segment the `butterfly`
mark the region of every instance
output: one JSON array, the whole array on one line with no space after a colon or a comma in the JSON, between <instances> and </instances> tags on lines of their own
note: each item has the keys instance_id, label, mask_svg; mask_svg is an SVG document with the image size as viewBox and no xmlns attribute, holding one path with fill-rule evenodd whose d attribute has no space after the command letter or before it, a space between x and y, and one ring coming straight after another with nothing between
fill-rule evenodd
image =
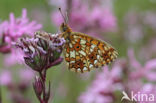
<instances>
[{"instance_id":1,"label":"butterfly","mask_svg":"<svg viewBox=\"0 0 156 103\"><path fill-rule=\"evenodd\" d=\"M67 21L67 20L63 14L61 10L61 8L59 8L60 11L62 16L64 19L64 23L61 24L60 29L61 33L61 37L63 37L66 41L65 45L64 46L64 56L68 66L69 70L76 72L81 72L79 73L87 72L93 69L101 67L109 64L116 59L118 54L116 50L109 44L104 41L100 40L99 40L88 35L83 33L77 32L73 32L71 28L68 26Z\"/></svg>"}]
</instances>

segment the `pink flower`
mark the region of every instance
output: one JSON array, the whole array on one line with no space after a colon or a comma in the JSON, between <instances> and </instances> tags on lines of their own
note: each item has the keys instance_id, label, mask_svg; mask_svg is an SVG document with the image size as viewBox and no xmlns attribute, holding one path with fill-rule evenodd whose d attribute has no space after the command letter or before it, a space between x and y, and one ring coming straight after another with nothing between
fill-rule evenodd
<instances>
[{"instance_id":1,"label":"pink flower","mask_svg":"<svg viewBox=\"0 0 156 103\"><path fill-rule=\"evenodd\" d=\"M156 81L156 75L155 77L156 73L155 71L156 69L156 59L154 59L147 61L144 65L143 67L136 59L135 59L133 50L131 49L129 49L128 53L130 60L130 64L134 69L135 70L131 71L130 78L135 79L135 80L138 79L145 77L147 80L152 81Z\"/></svg>"},{"instance_id":2,"label":"pink flower","mask_svg":"<svg viewBox=\"0 0 156 103\"><path fill-rule=\"evenodd\" d=\"M140 58L144 60L144 59L147 60L148 60L156 55L156 37L155 36L151 38L148 43L143 46L140 51L139 56ZM147 52L148 49L148 54ZM142 55L143 55L143 56L142 57Z\"/></svg>"},{"instance_id":3,"label":"pink flower","mask_svg":"<svg viewBox=\"0 0 156 103\"><path fill-rule=\"evenodd\" d=\"M137 61L134 54L134 50L132 49L128 49L128 54L130 65L136 69L141 68L141 64Z\"/></svg>"},{"instance_id":4,"label":"pink flower","mask_svg":"<svg viewBox=\"0 0 156 103\"><path fill-rule=\"evenodd\" d=\"M55 65L57 65L63 61L63 58L60 57L61 54L63 49L63 46L65 42L64 38L58 37L61 35L57 34L53 34L45 32L36 32L33 38L22 38L17 42L16 42L15 46L21 50L24 55L23 59L24 59L25 64L31 68L32 69L36 71L41 72L44 70L46 70L51 67Z\"/></svg>"},{"instance_id":5,"label":"pink flower","mask_svg":"<svg viewBox=\"0 0 156 103\"><path fill-rule=\"evenodd\" d=\"M148 83L146 84L141 88L140 89L140 94L146 94L147 96L146 98L145 95L142 99L144 100L141 101L137 103L155 103L156 101L155 96L156 98L156 85L150 84L152 83ZM153 98L152 96L153 94ZM149 101L149 99L150 99L150 100Z\"/></svg>"},{"instance_id":6,"label":"pink flower","mask_svg":"<svg viewBox=\"0 0 156 103\"><path fill-rule=\"evenodd\" d=\"M128 95L133 91L135 93L139 93L154 94L154 96L156 95L155 88L156 90L156 85L153 83L152 85L152 82L155 82L156 80L156 71L155 73L156 65L156 59L153 59L146 62L142 66L140 63L135 57L133 49L129 49L128 52L128 60L126 61L121 59L116 61L115 62L111 70L107 70L109 69L106 67L104 69L101 73L98 74L93 82L89 87L86 92L82 93L82 94L79 98L79 103L114 103L115 99L114 96L115 96L114 92L117 90L123 91L125 91L129 94ZM151 103L149 102L145 102L145 100L142 102L136 102L139 103ZM144 82L143 79L147 79L147 83Z\"/></svg>"},{"instance_id":7,"label":"pink flower","mask_svg":"<svg viewBox=\"0 0 156 103\"><path fill-rule=\"evenodd\" d=\"M134 53L133 49L129 49L128 52L129 64L128 62L129 66L127 68L128 73L127 76L127 83L124 84L124 88L125 86L127 90L128 89L127 91L131 92L132 91L135 93L141 92L141 90L139 90L145 86L143 85L146 85L143 80L147 79L146 80L149 82L147 83L155 82L156 80L156 76L155 78L156 72L155 73L156 65L156 59L153 59L148 61L143 64L145 65L141 65L139 61L137 61L135 56Z\"/></svg>"},{"instance_id":8,"label":"pink flower","mask_svg":"<svg viewBox=\"0 0 156 103\"><path fill-rule=\"evenodd\" d=\"M89 2L84 1L82 2L78 0L73 0L70 9L71 8L73 8L69 10L69 20L68 24L71 26L74 31L84 32L85 33L89 33L93 32L97 34L100 32L104 32L116 30L117 25L116 22L116 17L115 17L111 8L112 8L112 5L109 5L105 6L107 7L103 7L103 3L104 5L107 1L102 2L93 4L92 1L87 1ZM52 15L52 20L57 26L61 24L63 22L63 18L59 12L59 11L57 12L53 12ZM59 5L64 4L61 6L65 7L63 10L68 10L69 8L67 5L68 4L66 0L61 1L63 2L58 2L61 4ZM111 3L112 4L112 0L111 2L109 1L109 4ZM91 7L91 9L89 5L93 5ZM67 6L62 6L65 5Z\"/></svg>"},{"instance_id":9,"label":"pink flower","mask_svg":"<svg viewBox=\"0 0 156 103\"><path fill-rule=\"evenodd\" d=\"M151 11L145 12L145 16L144 14L145 18L144 16L143 20L144 18L143 22L154 30L156 29L156 13Z\"/></svg>"},{"instance_id":10,"label":"pink flower","mask_svg":"<svg viewBox=\"0 0 156 103\"><path fill-rule=\"evenodd\" d=\"M19 76L22 82L23 81L28 82L32 80L35 76L35 75L34 71L29 68L25 68L27 69L20 69L19 72Z\"/></svg>"},{"instance_id":11,"label":"pink flower","mask_svg":"<svg viewBox=\"0 0 156 103\"><path fill-rule=\"evenodd\" d=\"M79 11L76 10L71 12L69 21L69 25L71 26L73 30L78 31L85 31L83 30L87 28L84 27L86 27L90 24L92 23L89 23L89 21L88 16L91 15L87 12L90 12L87 10L89 9L84 6L83 5L80 9L79 7Z\"/></svg>"},{"instance_id":12,"label":"pink flower","mask_svg":"<svg viewBox=\"0 0 156 103\"><path fill-rule=\"evenodd\" d=\"M12 76L10 71L8 70L3 70L5 71L1 71L0 76L0 85L6 85L4 86L11 84L12 82Z\"/></svg>"},{"instance_id":13,"label":"pink flower","mask_svg":"<svg viewBox=\"0 0 156 103\"><path fill-rule=\"evenodd\" d=\"M28 85L35 75L33 71L31 69L25 68L27 69L20 69L17 73L17 77L20 78L19 83L20 84L24 84ZM3 85L8 86L14 84L15 82L12 78L15 74L11 72L13 71L9 70L3 70L2 72L1 70L0 77L0 85Z\"/></svg>"},{"instance_id":14,"label":"pink flower","mask_svg":"<svg viewBox=\"0 0 156 103\"><path fill-rule=\"evenodd\" d=\"M153 60L149 60L148 63L147 61L144 67L145 71L145 73L144 73L146 78L150 81L151 81L155 82L156 80L156 71L155 73L156 67L156 59L151 59Z\"/></svg>"},{"instance_id":15,"label":"pink flower","mask_svg":"<svg viewBox=\"0 0 156 103\"><path fill-rule=\"evenodd\" d=\"M14 50L16 49L12 49L12 50L11 54L7 54L4 59L4 63L6 67L8 67L18 64L16 63L20 64L24 64L24 58L23 60L24 55L22 51L18 49Z\"/></svg>"},{"instance_id":16,"label":"pink flower","mask_svg":"<svg viewBox=\"0 0 156 103\"><path fill-rule=\"evenodd\" d=\"M121 64L120 66L118 61L109 72L108 67L104 67L102 72L98 74L93 82L86 92L82 93L82 94L79 98L79 103L112 103L114 100L114 96L113 96L114 91L118 90L123 89L123 88L120 82L122 73L121 70L122 72ZM109 90L108 88L109 86Z\"/></svg>"},{"instance_id":17,"label":"pink flower","mask_svg":"<svg viewBox=\"0 0 156 103\"><path fill-rule=\"evenodd\" d=\"M134 43L135 43L143 38L145 34L144 34L143 30L144 32L143 28L144 29L142 25L141 26L142 19L143 18L141 18L139 13L135 11L130 11L126 14L125 18L124 22L125 20L125 28L126 26L125 31L125 40L126 38L129 42Z\"/></svg>"},{"instance_id":18,"label":"pink flower","mask_svg":"<svg viewBox=\"0 0 156 103\"><path fill-rule=\"evenodd\" d=\"M41 27L42 29L42 25L37 23L35 22L37 21L31 21L31 23L27 17L27 13L26 9L23 9L22 14L23 15L19 18L15 18L13 13L10 14L10 19L9 21L5 21L0 24L0 38L2 39L2 43L0 47L0 51L2 52L6 52L4 51L8 52L8 47L9 49L10 51L11 49L11 43L15 41L20 37L24 35L28 35L32 36L35 31L40 29Z\"/></svg>"},{"instance_id":19,"label":"pink flower","mask_svg":"<svg viewBox=\"0 0 156 103\"><path fill-rule=\"evenodd\" d=\"M102 29L106 31L108 31L115 30L116 26L116 19L112 12L109 8L101 8L98 6L99 7L94 7L90 17L91 17L90 22L93 22L96 27L97 25Z\"/></svg>"}]
</instances>

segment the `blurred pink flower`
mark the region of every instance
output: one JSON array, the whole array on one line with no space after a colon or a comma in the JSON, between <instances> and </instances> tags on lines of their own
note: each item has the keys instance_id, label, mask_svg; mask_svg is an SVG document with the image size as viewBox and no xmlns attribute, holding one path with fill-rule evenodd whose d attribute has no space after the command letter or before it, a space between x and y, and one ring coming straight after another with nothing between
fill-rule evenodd
<instances>
[{"instance_id":1,"label":"blurred pink flower","mask_svg":"<svg viewBox=\"0 0 156 103\"><path fill-rule=\"evenodd\" d=\"M137 61L134 54L134 50L131 48L129 49L128 50L128 56L130 64L130 66L135 67L132 69L138 69L139 68L140 69L141 68L141 64Z\"/></svg>"},{"instance_id":2,"label":"blurred pink flower","mask_svg":"<svg viewBox=\"0 0 156 103\"><path fill-rule=\"evenodd\" d=\"M145 71L145 73L144 73L146 78L150 81L156 82L156 71L155 73L156 69L156 59L151 59L153 60L149 60L148 63L147 61L144 67Z\"/></svg>"},{"instance_id":3,"label":"blurred pink flower","mask_svg":"<svg viewBox=\"0 0 156 103\"><path fill-rule=\"evenodd\" d=\"M57 93L61 98L59 99L66 98L66 95L68 92L69 91L67 87L64 83L60 82L62 83L59 83L59 84L56 91L57 91Z\"/></svg>"},{"instance_id":4,"label":"blurred pink flower","mask_svg":"<svg viewBox=\"0 0 156 103\"><path fill-rule=\"evenodd\" d=\"M111 8L112 6L109 7L108 5L104 7L103 6L102 4L106 3L104 2L98 3L92 6L92 8L89 7L89 3L92 3L92 1L90 2L85 1L73 0L71 6L72 9L69 10L69 24L72 28L73 30L86 33L92 32L96 33L96 34L100 32L104 32L116 30L117 26L116 21L116 17L115 17ZM60 15L59 11L57 12L53 12L52 15L52 20L55 24L55 25L59 26L63 21L63 17ZM63 0L64 3L60 3L60 5L62 4L67 5L67 1L65 0ZM68 8L69 7L65 6L67 8L63 8L64 10L68 10ZM112 0L111 2L108 3L112 3Z\"/></svg>"},{"instance_id":5,"label":"blurred pink flower","mask_svg":"<svg viewBox=\"0 0 156 103\"><path fill-rule=\"evenodd\" d=\"M69 24L72 28L73 30L78 31L85 31L84 28L85 30L87 26L91 24L91 22L89 23L88 15L89 16L90 15L87 7L85 6L81 6L83 7L79 8L79 11L77 10L78 8L73 10L74 11L71 11L70 15Z\"/></svg>"},{"instance_id":6,"label":"blurred pink flower","mask_svg":"<svg viewBox=\"0 0 156 103\"><path fill-rule=\"evenodd\" d=\"M144 15L143 22L150 27L155 31L156 29L156 13L151 11L147 11L149 12L145 12Z\"/></svg>"},{"instance_id":7,"label":"blurred pink flower","mask_svg":"<svg viewBox=\"0 0 156 103\"><path fill-rule=\"evenodd\" d=\"M141 24L142 20L141 22L142 18L139 16L141 16L138 12L134 11L129 11L126 15L124 19L125 27L126 27L125 30L125 40L126 38L129 42L134 43L136 43L137 42L143 38L145 34L144 35L144 30L142 25Z\"/></svg>"},{"instance_id":8,"label":"blurred pink flower","mask_svg":"<svg viewBox=\"0 0 156 103\"><path fill-rule=\"evenodd\" d=\"M93 82L89 87L86 92L82 93L79 98L79 103L114 103L115 99L115 94L113 93L117 90L120 90L122 94L122 91L126 91L128 94L129 95L132 91L135 93L141 93L154 94L156 97L156 91L155 93L156 85L151 82L156 82L156 71L155 73L156 65L156 59L153 59L146 62L142 66L140 63L135 57L133 49L129 49L128 52L128 58L125 62L125 59L121 60L123 59L116 60L111 70L109 71L107 67L104 68L103 72L98 74ZM145 99L144 102L136 102L139 103L151 103L149 102L145 102ZM146 78L147 82L143 82ZM153 103L155 102L150 102Z\"/></svg>"},{"instance_id":9,"label":"blurred pink flower","mask_svg":"<svg viewBox=\"0 0 156 103\"><path fill-rule=\"evenodd\" d=\"M148 59L152 58L156 56L156 37L152 37L149 41L149 42L144 45L141 49L139 55L140 58L144 60L150 60ZM148 49L148 54L147 52ZM143 56L142 57L142 55L143 55Z\"/></svg>"},{"instance_id":10,"label":"blurred pink flower","mask_svg":"<svg viewBox=\"0 0 156 103\"><path fill-rule=\"evenodd\" d=\"M154 59L147 61L144 65L143 67L136 59L135 59L133 50L131 49L129 49L128 54L130 61L129 60L131 67L135 70L131 71L130 77L131 79L135 79L136 81L136 79L145 78L149 81L151 81L155 82L156 80L156 75L155 77L156 73L155 71L156 69L156 59Z\"/></svg>"},{"instance_id":11,"label":"blurred pink flower","mask_svg":"<svg viewBox=\"0 0 156 103\"><path fill-rule=\"evenodd\" d=\"M82 93L78 100L79 100L79 103L112 103L114 100L114 91L123 89L122 85L121 84L121 78L122 74L121 74L122 69L119 64L119 62L118 62L112 67L112 71L111 69L109 72L108 67L104 67L102 72L98 74L93 82L86 92ZM109 90L108 88L109 86Z\"/></svg>"},{"instance_id":12,"label":"blurred pink flower","mask_svg":"<svg viewBox=\"0 0 156 103\"><path fill-rule=\"evenodd\" d=\"M12 83L12 76L10 71L8 70L3 70L2 72L1 70L0 77L0 85L5 85L6 86Z\"/></svg>"},{"instance_id":13,"label":"blurred pink flower","mask_svg":"<svg viewBox=\"0 0 156 103\"><path fill-rule=\"evenodd\" d=\"M146 83L144 83L145 78L148 82L148 83L153 82L155 82L156 80L156 76L155 78L156 72L155 73L156 65L156 59L150 60L145 63L144 62L144 66L140 64L141 63L137 60L136 59L135 54L134 56L134 51L133 49L129 49L128 52L128 60L129 60L128 62L127 69L126 69L128 74L126 74L127 78L126 84L125 82L123 85L125 88L127 92L128 90L129 94L132 90L135 93L141 92L141 90L140 89L144 87L145 84L146 86Z\"/></svg>"},{"instance_id":14,"label":"blurred pink flower","mask_svg":"<svg viewBox=\"0 0 156 103\"><path fill-rule=\"evenodd\" d=\"M139 12L135 10L132 10L128 12L124 18L125 28L124 27L125 31L124 30L125 34L125 40L126 38L129 42L134 43L135 43L142 40L146 36L148 28L151 28L154 32L156 29L156 13L152 11L140 12Z\"/></svg>"},{"instance_id":15,"label":"blurred pink flower","mask_svg":"<svg viewBox=\"0 0 156 103\"><path fill-rule=\"evenodd\" d=\"M89 22L93 22L93 23L96 28L97 24L99 28L100 27L102 31L103 28L104 31L108 31L115 30L116 26L116 18L112 12L109 8L101 8L98 6L96 7L94 7L90 17L91 17Z\"/></svg>"},{"instance_id":16,"label":"blurred pink flower","mask_svg":"<svg viewBox=\"0 0 156 103\"><path fill-rule=\"evenodd\" d=\"M29 68L25 68L27 69L20 69L19 72L19 76L22 82L23 81L28 82L32 80L35 76L35 74L33 70Z\"/></svg>"},{"instance_id":17,"label":"blurred pink flower","mask_svg":"<svg viewBox=\"0 0 156 103\"><path fill-rule=\"evenodd\" d=\"M16 50L14 49L13 48L11 54L9 54L5 55L4 62L5 66L8 67L12 66L18 63L19 64L24 64L24 57L23 59L24 55L23 52L21 50L17 49Z\"/></svg>"},{"instance_id":18,"label":"blurred pink flower","mask_svg":"<svg viewBox=\"0 0 156 103\"><path fill-rule=\"evenodd\" d=\"M18 70L17 75L19 79L19 84L23 84L23 83L27 85L29 84L27 83L31 83L30 82L33 78L35 76L34 71L31 70L31 69L25 68L27 69L22 69ZM3 70L2 72L1 70L0 77L0 85L4 85L7 86L15 83L16 82L12 80L12 76L16 75L14 73L13 74L11 70Z\"/></svg>"},{"instance_id":19,"label":"blurred pink flower","mask_svg":"<svg viewBox=\"0 0 156 103\"><path fill-rule=\"evenodd\" d=\"M156 98L155 100L156 94L156 85L154 85L150 83L146 83L146 84L142 86L142 89L141 87L139 91L141 95L142 94L145 94L151 97L152 94L154 97L154 101L152 100L153 101L149 101L149 97L147 98L148 97L141 98L144 100L137 103L156 103Z\"/></svg>"},{"instance_id":20,"label":"blurred pink flower","mask_svg":"<svg viewBox=\"0 0 156 103\"><path fill-rule=\"evenodd\" d=\"M33 76L33 72L29 71L32 69L21 69L18 71L14 70L12 70L14 71L8 69L9 70L5 70L1 71L0 76L0 86L5 86L5 87L7 91L7 95L9 95L9 100L10 98L12 102L13 101L20 103L31 103L30 100L31 99L27 99L26 94L26 92L31 84L32 76ZM18 81L13 79L14 77L18 77L15 79L19 78ZM15 71L16 71L16 73L14 72Z\"/></svg>"},{"instance_id":21,"label":"blurred pink flower","mask_svg":"<svg viewBox=\"0 0 156 103\"><path fill-rule=\"evenodd\" d=\"M27 17L27 13L26 9L23 9L22 14L23 15L19 18L15 18L13 13L10 14L10 20L8 21L3 21L0 25L0 38L2 39L2 43L0 47L0 52L8 52L8 50L11 50L11 43L15 41L20 37L24 35L31 35L29 36L33 35L33 33L37 30L41 29L42 27L42 25L37 23L36 21L31 21L31 23Z\"/></svg>"}]
</instances>

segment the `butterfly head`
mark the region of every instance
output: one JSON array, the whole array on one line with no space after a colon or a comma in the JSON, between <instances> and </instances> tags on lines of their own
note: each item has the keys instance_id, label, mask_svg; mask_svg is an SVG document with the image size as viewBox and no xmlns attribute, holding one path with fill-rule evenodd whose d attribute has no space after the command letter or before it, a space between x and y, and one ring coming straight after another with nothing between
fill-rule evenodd
<instances>
[{"instance_id":1,"label":"butterfly head","mask_svg":"<svg viewBox=\"0 0 156 103\"><path fill-rule=\"evenodd\" d=\"M71 28L67 25L68 24L62 23L60 27L60 31L63 32L71 32Z\"/></svg>"}]
</instances>

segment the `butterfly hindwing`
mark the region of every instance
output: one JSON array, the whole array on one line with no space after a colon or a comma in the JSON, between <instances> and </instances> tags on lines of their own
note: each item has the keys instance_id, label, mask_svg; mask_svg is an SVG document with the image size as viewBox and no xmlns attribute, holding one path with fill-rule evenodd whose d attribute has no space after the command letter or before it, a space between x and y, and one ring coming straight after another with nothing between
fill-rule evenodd
<instances>
[{"instance_id":1,"label":"butterfly hindwing","mask_svg":"<svg viewBox=\"0 0 156 103\"><path fill-rule=\"evenodd\" d=\"M88 71L90 71L92 69L97 68L110 63L117 57L117 53L115 49L111 46L103 41L99 40L96 39L87 35L82 33L72 32L68 38L66 38L65 50L64 52L65 60L66 60L70 70L77 72L81 72L82 73Z\"/></svg>"}]
</instances>

